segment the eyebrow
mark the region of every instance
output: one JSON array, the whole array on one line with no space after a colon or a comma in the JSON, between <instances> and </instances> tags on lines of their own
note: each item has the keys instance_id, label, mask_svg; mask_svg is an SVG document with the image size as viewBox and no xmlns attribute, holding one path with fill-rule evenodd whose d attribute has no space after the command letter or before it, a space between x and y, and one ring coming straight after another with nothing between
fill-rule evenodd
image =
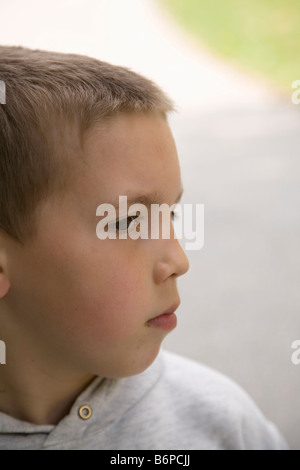
<instances>
[{"instance_id":1,"label":"eyebrow","mask_svg":"<svg viewBox=\"0 0 300 470\"><path fill-rule=\"evenodd\" d=\"M160 192L155 191L154 192L147 194L141 195L133 195L129 193L129 195L127 194L127 202L128 206L130 206L134 204L142 204L149 207L152 204L160 204L162 200L162 198L159 193ZM177 198L176 199L175 204L179 203L182 197L184 190L182 187L181 190ZM111 202L113 206L117 207L119 203L119 196L118 198ZM126 194L121 194L125 196Z\"/></svg>"}]
</instances>

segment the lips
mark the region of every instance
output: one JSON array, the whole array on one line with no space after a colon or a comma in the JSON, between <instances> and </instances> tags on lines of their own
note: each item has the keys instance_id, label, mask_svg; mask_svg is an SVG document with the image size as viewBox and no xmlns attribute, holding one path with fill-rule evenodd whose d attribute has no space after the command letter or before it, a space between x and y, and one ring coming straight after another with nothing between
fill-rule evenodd
<instances>
[{"instance_id":1,"label":"lips","mask_svg":"<svg viewBox=\"0 0 300 470\"><path fill-rule=\"evenodd\" d=\"M147 321L146 325L149 326L159 328L166 330L171 330L175 328L177 324L177 318L175 314L175 312L179 306L181 304L178 302L176 303L175 303L161 314Z\"/></svg>"},{"instance_id":2,"label":"lips","mask_svg":"<svg viewBox=\"0 0 300 470\"><path fill-rule=\"evenodd\" d=\"M167 315L170 314L175 313L175 312L178 308L180 304L178 303L174 303L171 307L159 315L159 316L163 315Z\"/></svg>"}]
</instances>

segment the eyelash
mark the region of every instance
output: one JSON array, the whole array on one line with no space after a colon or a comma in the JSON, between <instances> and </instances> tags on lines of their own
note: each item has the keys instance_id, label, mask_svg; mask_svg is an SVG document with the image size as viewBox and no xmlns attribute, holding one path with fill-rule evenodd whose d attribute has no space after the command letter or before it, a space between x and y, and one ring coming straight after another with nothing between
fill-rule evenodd
<instances>
[{"instance_id":1,"label":"eyelash","mask_svg":"<svg viewBox=\"0 0 300 470\"><path fill-rule=\"evenodd\" d=\"M180 212L172 211L171 212L171 217L173 221L178 219L180 216Z\"/></svg>"},{"instance_id":2,"label":"eyelash","mask_svg":"<svg viewBox=\"0 0 300 470\"><path fill-rule=\"evenodd\" d=\"M117 220L116 224L116 231L118 232L127 231L129 228L131 223L135 220L139 218L139 216L130 216L124 219L121 219ZM128 221L130 221L129 224L126 229L120 230L119 226L122 221L126 221L128 224Z\"/></svg>"},{"instance_id":3,"label":"eyelash","mask_svg":"<svg viewBox=\"0 0 300 470\"><path fill-rule=\"evenodd\" d=\"M116 231L119 232L123 232L128 230L132 222L140 217L140 216L135 215L137 216L131 216L124 219L121 219L117 220L115 224L112 224L113 226L115 225ZM171 218L173 222L179 218L179 212L173 211L171 211ZM126 229L120 229L120 223L126 220L127 224L125 225L127 225ZM128 221L130 221L129 224L128 226Z\"/></svg>"}]
</instances>

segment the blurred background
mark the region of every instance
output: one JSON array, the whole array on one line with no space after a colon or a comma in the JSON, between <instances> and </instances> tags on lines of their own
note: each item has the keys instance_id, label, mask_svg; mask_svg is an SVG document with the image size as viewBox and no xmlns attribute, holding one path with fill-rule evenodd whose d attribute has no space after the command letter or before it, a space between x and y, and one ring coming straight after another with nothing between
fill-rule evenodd
<instances>
[{"instance_id":1,"label":"blurred background","mask_svg":"<svg viewBox=\"0 0 300 470\"><path fill-rule=\"evenodd\" d=\"M229 376L246 389L268 418L277 424L292 449L300 449L300 366L292 364L292 342L300 338L300 131L300 105L292 104L292 83L300 78L300 0L159 0L62 0L42 1L0 0L1 18L0 43L88 55L120 65L124 65L153 79L171 96L177 105L177 112L170 120L179 152L185 193L182 203L205 204L205 243L202 251L187 251L191 269L179 282L182 304L178 314L178 328L164 341L165 348L202 362Z\"/></svg>"}]
</instances>

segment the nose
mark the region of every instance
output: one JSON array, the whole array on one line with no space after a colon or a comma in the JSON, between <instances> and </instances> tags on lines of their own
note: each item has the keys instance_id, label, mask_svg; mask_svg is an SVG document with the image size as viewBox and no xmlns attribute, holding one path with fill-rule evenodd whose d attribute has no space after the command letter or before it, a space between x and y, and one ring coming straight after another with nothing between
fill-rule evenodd
<instances>
[{"instance_id":1,"label":"nose","mask_svg":"<svg viewBox=\"0 0 300 470\"><path fill-rule=\"evenodd\" d=\"M185 274L189 269L189 261L177 238L175 238L173 233L173 237L171 239L159 240L160 245L159 258L156 263L154 273L155 282L159 284L171 277L176 278Z\"/></svg>"}]
</instances>

